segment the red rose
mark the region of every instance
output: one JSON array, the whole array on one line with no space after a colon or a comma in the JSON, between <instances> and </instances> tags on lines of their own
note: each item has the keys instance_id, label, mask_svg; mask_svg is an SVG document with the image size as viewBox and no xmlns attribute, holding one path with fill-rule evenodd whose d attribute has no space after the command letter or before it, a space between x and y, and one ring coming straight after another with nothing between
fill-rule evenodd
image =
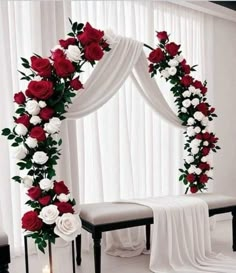
<instances>
[{"instance_id":1,"label":"red rose","mask_svg":"<svg viewBox=\"0 0 236 273\"><path fill-rule=\"evenodd\" d=\"M55 60L54 65L56 72L56 74L60 77L64 78L68 77L73 73L75 72L75 68L72 63L72 62L64 58L60 58Z\"/></svg>"},{"instance_id":2,"label":"red rose","mask_svg":"<svg viewBox=\"0 0 236 273\"><path fill-rule=\"evenodd\" d=\"M202 155L205 156L209 154L210 150L210 148L208 147L204 147L202 150Z\"/></svg>"},{"instance_id":3,"label":"red rose","mask_svg":"<svg viewBox=\"0 0 236 273\"><path fill-rule=\"evenodd\" d=\"M41 126L34 126L36 127L32 128L29 134L30 137L37 139L37 141L44 141L46 138L45 132Z\"/></svg>"},{"instance_id":4,"label":"red rose","mask_svg":"<svg viewBox=\"0 0 236 273\"><path fill-rule=\"evenodd\" d=\"M26 127L28 128L30 125L30 117L26 114L23 115L18 118L17 118L15 122L17 123L21 123L22 124Z\"/></svg>"},{"instance_id":5,"label":"red rose","mask_svg":"<svg viewBox=\"0 0 236 273\"><path fill-rule=\"evenodd\" d=\"M210 113L214 113L215 112L215 108L213 107L210 108Z\"/></svg>"},{"instance_id":6,"label":"red rose","mask_svg":"<svg viewBox=\"0 0 236 273\"><path fill-rule=\"evenodd\" d=\"M65 49L66 49L70 46L68 45L75 45L76 43L76 39L74 38L69 38L65 40L62 40L64 39L59 40L59 43L61 46L62 47Z\"/></svg>"},{"instance_id":7,"label":"red rose","mask_svg":"<svg viewBox=\"0 0 236 273\"><path fill-rule=\"evenodd\" d=\"M185 59L180 63L182 70L183 70L185 74L190 74L191 70L189 64L188 66Z\"/></svg>"},{"instance_id":8,"label":"red rose","mask_svg":"<svg viewBox=\"0 0 236 273\"><path fill-rule=\"evenodd\" d=\"M41 58L34 56L32 56L31 59L31 65L32 69L38 72L39 76L44 77L50 77L51 75L52 70L51 65L49 60L45 58Z\"/></svg>"},{"instance_id":9,"label":"red rose","mask_svg":"<svg viewBox=\"0 0 236 273\"><path fill-rule=\"evenodd\" d=\"M54 50L56 51L51 51L52 55L51 53L51 58L54 60L61 58L64 58L65 56L64 52L62 51L64 50L58 49Z\"/></svg>"},{"instance_id":10,"label":"red rose","mask_svg":"<svg viewBox=\"0 0 236 273\"><path fill-rule=\"evenodd\" d=\"M197 192L198 192L198 188L195 186L194 186L190 187L191 194L192 192L193 194Z\"/></svg>"},{"instance_id":11,"label":"red rose","mask_svg":"<svg viewBox=\"0 0 236 273\"><path fill-rule=\"evenodd\" d=\"M54 114L54 110L53 109L49 107L44 107L46 108L41 109L39 114L40 118L44 120L44 121L48 121L53 115Z\"/></svg>"},{"instance_id":12,"label":"red rose","mask_svg":"<svg viewBox=\"0 0 236 273\"><path fill-rule=\"evenodd\" d=\"M193 80L194 79L190 76L188 75L184 75L186 76L183 76L181 80L181 84L186 87L190 86L192 84Z\"/></svg>"},{"instance_id":13,"label":"red rose","mask_svg":"<svg viewBox=\"0 0 236 273\"><path fill-rule=\"evenodd\" d=\"M104 35L104 32L96 29L94 28L87 22L84 28L84 32L83 33L78 35L77 37L79 41L80 41L82 45L87 45L94 42L98 44Z\"/></svg>"},{"instance_id":14,"label":"red rose","mask_svg":"<svg viewBox=\"0 0 236 273\"><path fill-rule=\"evenodd\" d=\"M203 138L201 133L198 133L195 138L199 140L203 140L201 139Z\"/></svg>"},{"instance_id":15,"label":"red rose","mask_svg":"<svg viewBox=\"0 0 236 273\"><path fill-rule=\"evenodd\" d=\"M173 42L172 42L166 45L166 51L172 56L178 55L177 54L180 47L180 45L178 45Z\"/></svg>"},{"instance_id":16,"label":"red rose","mask_svg":"<svg viewBox=\"0 0 236 273\"><path fill-rule=\"evenodd\" d=\"M195 181L195 177L196 178L194 174L188 174L186 177L187 181L191 183Z\"/></svg>"},{"instance_id":17,"label":"red rose","mask_svg":"<svg viewBox=\"0 0 236 273\"><path fill-rule=\"evenodd\" d=\"M201 92L204 96L206 94L207 90L208 89L204 86L201 88Z\"/></svg>"},{"instance_id":18,"label":"red rose","mask_svg":"<svg viewBox=\"0 0 236 273\"><path fill-rule=\"evenodd\" d=\"M162 61L162 59L163 61L165 57L163 51L162 52L161 48L158 48L154 50L149 54L148 60L153 63L158 63Z\"/></svg>"},{"instance_id":19,"label":"red rose","mask_svg":"<svg viewBox=\"0 0 236 273\"><path fill-rule=\"evenodd\" d=\"M206 116L208 115L208 104L204 103L201 103L196 106L197 110L201 112Z\"/></svg>"},{"instance_id":20,"label":"red rose","mask_svg":"<svg viewBox=\"0 0 236 273\"><path fill-rule=\"evenodd\" d=\"M30 198L34 200L37 200L41 195L41 191L40 187L36 186L37 187L31 187L28 191L28 193L27 193Z\"/></svg>"},{"instance_id":21,"label":"red rose","mask_svg":"<svg viewBox=\"0 0 236 273\"><path fill-rule=\"evenodd\" d=\"M207 163L200 163L199 166L200 169L203 170L210 170L210 165Z\"/></svg>"},{"instance_id":22,"label":"red rose","mask_svg":"<svg viewBox=\"0 0 236 273\"><path fill-rule=\"evenodd\" d=\"M206 132L203 134L203 139L206 140L210 139L211 136L210 133Z\"/></svg>"},{"instance_id":23,"label":"red rose","mask_svg":"<svg viewBox=\"0 0 236 273\"><path fill-rule=\"evenodd\" d=\"M209 142L214 143L216 143L218 140L217 136L216 138L214 134L211 134L209 141Z\"/></svg>"},{"instance_id":24,"label":"red rose","mask_svg":"<svg viewBox=\"0 0 236 273\"><path fill-rule=\"evenodd\" d=\"M204 86L203 85L201 81L195 80L192 84L195 88L200 89Z\"/></svg>"},{"instance_id":25,"label":"red rose","mask_svg":"<svg viewBox=\"0 0 236 273\"><path fill-rule=\"evenodd\" d=\"M100 46L104 49L108 48L109 46L109 44L104 40L102 40L100 44Z\"/></svg>"},{"instance_id":26,"label":"red rose","mask_svg":"<svg viewBox=\"0 0 236 273\"><path fill-rule=\"evenodd\" d=\"M14 96L14 100L17 104L21 104L25 103L26 99L24 93L22 92L18 92L20 93L16 93Z\"/></svg>"},{"instance_id":27,"label":"red rose","mask_svg":"<svg viewBox=\"0 0 236 273\"><path fill-rule=\"evenodd\" d=\"M149 73L153 72L154 68L153 64L149 64Z\"/></svg>"},{"instance_id":28,"label":"red rose","mask_svg":"<svg viewBox=\"0 0 236 273\"><path fill-rule=\"evenodd\" d=\"M31 81L28 86L29 93L35 97L35 98L39 99L46 100L52 96L53 94L53 83L49 81L45 81L43 80L41 81Z\"/></svg>"},{"instance_id":29,"label":"red rose","mask_svg":"<svg viewBox=\"0 0 236 273\"><path fill-rule=\"evenodd\" d=\"M55 182L54 184L54 188L53 188L56 194L59 195L62 193L67 194L69 193L69 189L68 188L64 183L64 181L59 181L61 182Z\"/></svg>"},{"instance_id":30,"label":"red rose","mask_svg":"<svg viewBox=\"0 0 236 273\"><path fill-rule=\"evenodd\" d=\"M55 205L57 206L60 213L74 213L74 210L72 205L66 202L56 202Z\"/></svg>"},{"instance_id":31,"label":"red rose","mask_svg":"<svg viewBox=\"0 0 236 273\"><path fill-rule=\"evenodd\" d=\"M96 43L93 43L89 44L89 45L85 47L85 50L84 55L87 60L90 61L100 60L103 56L104 53L103 52L100 46Z\"/></svg>"},{"instance_id":32,"label":"red rose","mask_svg":"<svg viewBox=\"0 0 236 273\"><path fill-rule=\"evenodd\" d=\"M200 183L207 183L209 178L208 177L206 174L202 174L199 179Z\"/></svg>"},{"instance_id":33,"label":"red rose","mask_svg":"<svg viewBox=\"0 0 236 273\"><path fill-rule=\"evenodd\" d=\"M83 86L79 79L79 77L76 78L70 81L70 85L74 90L78 90L82 88L83 88Z\"/></svg>"},{"instance_id":34,"label":"red rose","mask_svg":"<svg viewBox=\"0 0 236 273\"><path fill-rule=\"evenodd\" d=\"M26 96L30 98L34 98L34 96L30 91L28 88L25 92Z\"/></svg>"},{"instance_id":35,"label":"red rose","mask_svg":"<svg viewBox=\"0 0 236 273\"><path fill-rule=\"evenodd\" d=\"M41 205L46 206L50 203L51 199L51 196L48 195L40 198L39 199L38 201Z\"/></svg>"},{"instance_id":36,"label":"red rose","mask_svg":"<svg viewBox=\"0 0 236 273\"><path fill-rule=\"evenodd\" d=\"M39 218L37 212L33 211L29 211L24 214L22 218L22 228L31 231L37 231L41 229L43 224L42 220Z\"/></svg>"},{"instance_id":37,"label":"red rose","mask_svg":"<svg viewBox=\"0 0 236 273\"><path fill-rule=\"evenodd\" d=\"M157 36L156 34L157 38L161 41L165 41L168 40L168 35L166 31L161 31L163 32L157 32Z\"/></svg>"}]
</instances>

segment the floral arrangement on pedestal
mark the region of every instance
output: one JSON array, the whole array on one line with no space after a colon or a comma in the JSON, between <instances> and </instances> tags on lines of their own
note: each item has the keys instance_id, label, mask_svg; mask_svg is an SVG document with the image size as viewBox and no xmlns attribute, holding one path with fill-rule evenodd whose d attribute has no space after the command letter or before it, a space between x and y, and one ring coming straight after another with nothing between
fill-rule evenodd
<instances>
[{"instance_id":1,"label":"floral arrangement on pedestal","mask_svg":"<svg viewBox=\"0 0 236 273\"><path fill-rule=\"evenodd\" d=\"M207 91L206 82L202 83L202 82L193 78L191 72L195 71L196 65L190 67L185 58L181 55L180 46L173 42L169 42L169 36L165 30L161 32L157 32L157 36L159 43L156 49L152 49L152 52L149 54L148 59L151 63L149 65L149 71L152 77L159 71L162 77L164 77L166 81L172 84L171 90L174 96L178 111L178 116L182 122L183 125L187 127L185 132L186 142L184 148L188 153L184 163L184 169L180 169L181 174L179 178L187 187L186 194L190 188L191 193L206 190L206 184L210 178L212 180L212 171L213 167L209 165L209 154L211 151L216 152L220 147L216 145L218 139L213 132L211 132L209 126L214 117L217 117L215 110L207 101L206 95Z\"/></svg>"},{"instance_id":2,"label":"floral arrangement on pedestal","mask_svg":"<svg viewBox=\"0 0 236 273\"><path fill-rule=\"evenodd\" d=\"M26 91L14 94L14 102L18 105L13 117L15 125L12 129L6 128L2 130L2 135L6 136L12 143L16 158L19 162L17 164L20 170L26 173L24 176L14 176L12 179L17 182L24 184L27 189L27 193L30 199L26 203L31 209L22 216L22 228L29 232L29 236L33 238L39 249L44 252L47 245L47 241L54 243L57 236L67 241L71 241L80 233L81 223L78 215L74 211L75 200L71 197L70 192L64 181L55 181L55 168L60 155L60 147L63 141L57 136L60 130L60 126L68 107L68 105L72 103L72 99L83 86L80 80L80 75L82 72L82 68L85 63L90 63L92 66L103 57L105 51L110 51L109 44L105 41L104 32L93 28L90 24L74 23L70 22L73 30L68 34L69 37L65 40L59 40L59 45L55 46L51 51L50 56L45 58L35 54L29 60L22 58L23 66L29 73L19 71L22 76L21 80L25 80L29 82Z\"/></svg>"}]
</instances>

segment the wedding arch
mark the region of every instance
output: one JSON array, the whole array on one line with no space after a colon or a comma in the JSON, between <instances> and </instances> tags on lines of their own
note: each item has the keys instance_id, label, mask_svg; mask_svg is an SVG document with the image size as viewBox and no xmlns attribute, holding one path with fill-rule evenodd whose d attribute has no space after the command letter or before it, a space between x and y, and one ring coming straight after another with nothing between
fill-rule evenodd
<instances>
[{"instance_id":1,"label":"wedding arch","mask_svg":"<svg viewBox=\"0 0 236 273\"><path fill-rule=\"evenodd\" d=\"M60 40L58 45L52 49L49 57L44 58L36 54L32 56L30 62L22 57L22 64L27 72L19 71L22 75L21 79L29 82L27 89L23 92L16 93L14 97L17 107L14 117L15 125L13 129L5 128L2 132L12 143L20 170L26 171L26 176L15 175L12 179L25 185L30 199L25 203L32 208L22 216L22 228L31 232L31 236L42 252L47 245L47 240L54 243L56 238L60 237L67 241L73 240L80 231L81 224L74 210L75 200L70 197L69 189L63 181L55 181L55 167L59 158L62 141L58 136L60 129L61 122L64 118L71 119L77 119L92 113L106 103L119 89L129 75L142 96L152 109L173 125L183 129L186 137L185 149L187 153L179 180L186 184L186 194L189 188L192 193L206 189L206 184L211 177L212 168L208 161L208 155L212 149L215 153L219 148L216 144L218 140L210 130L209 123L215 116L213 107L209 105L205 95L207 91L206 84L194 79L190 74L196 66L190 67L181 54L180 46L173 42L169 42L169 37L165 31L156 33L160 44L153 50L149 45L151 52L148 57L149 65L143 49L143 43L107 32L95 29L89 24L74 23L70 21L73 29L66 40ZM172 90L178 110L176 115L167 103L153 77L158 72L168 81L172 84ZM80 75L84 64L89 62L92 66L99 61L85 84L80 83Z\"/></svg>"}]
</instances>

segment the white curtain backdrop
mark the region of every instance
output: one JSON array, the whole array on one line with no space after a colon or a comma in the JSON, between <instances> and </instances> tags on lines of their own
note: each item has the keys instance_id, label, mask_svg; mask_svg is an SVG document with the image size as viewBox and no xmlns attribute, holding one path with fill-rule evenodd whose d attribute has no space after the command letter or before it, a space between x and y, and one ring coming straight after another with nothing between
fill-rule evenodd
<instances>
[{"instance_id":1,"label":"white curtain backdrop","mask_svg":"<svg viewBox=\"0 0 236 273\"><path fill-rule=\"evenodd\" d=\"M155 113L138 92L137 88L131 79L127 79L118 92L112 99L96 112L78 120L68 120L63 123L62 134L64 139L62 160L63 168L58 167L57 177L65 180L70 187L76 200L81 203L106 201L168 194L172 195L183 193L183 186L178 181L178 168L182 166L183 152L183 140L182 131L167 123ZM68 16L74 21L85 22L89 21L94 27L101 29L111 28L115 34L119 34L148 44L154 47L156 43L155 32L165 30L171 33L171 40L182 44L183 54L191 65L198 63L199 65L196 77L204 81L206 73L206 66L205 53L211 44L209 40L205 40L211 30L211 17L198 12L165 2L147 1L41 1L2 1L0 5L0 61L2 69L0 76L2 95L0 102L1 115L0 128L11 126L14 107L12 100L13 94L25 88L24 83L19 82L19 76L16 71L20 66L20 57L30 57L33 52L47 56L49 51L69 30ZM2 136L0 140L1 149L0 160L1 164L0 197L4 227L10 237L12 249L19 250L22 245L21 226L20 219L24 209L24 190L10 181L10 177L16 174L15 161L11 158L9 144ZM162 79L157 79L159 85L167 102L173 107L173 100L167 84ZM141 237L135 233L137 242L131 241L130 233L124 237L126 244L132 249ZM93 70L88 67L88 71L83 77L84 82ZM145 49L148 55L149 50Z\"/></svg>"}]
</instances>

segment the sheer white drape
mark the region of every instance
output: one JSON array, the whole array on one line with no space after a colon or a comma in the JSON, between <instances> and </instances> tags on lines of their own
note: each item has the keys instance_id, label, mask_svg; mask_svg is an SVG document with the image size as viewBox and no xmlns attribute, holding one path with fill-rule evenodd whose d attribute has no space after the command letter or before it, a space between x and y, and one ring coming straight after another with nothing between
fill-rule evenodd
<instances>
[{"instance_id":1,"label":"sheer white drape","mask_svg":"<svg viewBox=\"0 0 236 273\"><path fill-rule=\"evenodd\" d=\"M61 161L64 167L58 169L58 177L65 180L72 190L75 198L81 202L109 201L124 198L142 197L154 195L174 194L183 193L183 187L178 181L178 168L182 165L183 151L183 136L180 130L170 126L153 112L138 93L134 84L128 79L117 94L97 112L77 121L68 121L64 123L61 133L71 141L63 143L64 156ZM2 69L0 75L2 94L0 105L1 112L0 127L8 127L12 122L13 107L12 100L13 93L24 90L25 86L20 82L16 71L20 66L20 57L30 57L33 51L39 54L47 55L49 51L68 30L68 18L72 9L72 19L77 21L84 22L88 21L97 28L104 29L110 28L116 33L154 46L156 42L155 37L155 30L167 30L171 35L171 39L182 44L183 52L190 64L199 63L198 75L201 79L205 79L205 65L204 54L206 45L204 41L206 18L202 13L177 6L173 4L155 1L115 1L51 1L2 1L0 5L0 61ZM20 219L24 206L23 190L18 186L10 182L10 177L16 174L15 161L11 158L7 141L1 137L0 141L1 149L0 160L1 164L0 197L4 226L10 236L12 248L18 249L22 244L21 238ZM167 101L173 106L172 98L167 86L162 80L158 79ZM128 234L125 238L128 246L132 247L131 238ZM92 71L84 75L84 81Z\"/></svg>"}]
</instances>

